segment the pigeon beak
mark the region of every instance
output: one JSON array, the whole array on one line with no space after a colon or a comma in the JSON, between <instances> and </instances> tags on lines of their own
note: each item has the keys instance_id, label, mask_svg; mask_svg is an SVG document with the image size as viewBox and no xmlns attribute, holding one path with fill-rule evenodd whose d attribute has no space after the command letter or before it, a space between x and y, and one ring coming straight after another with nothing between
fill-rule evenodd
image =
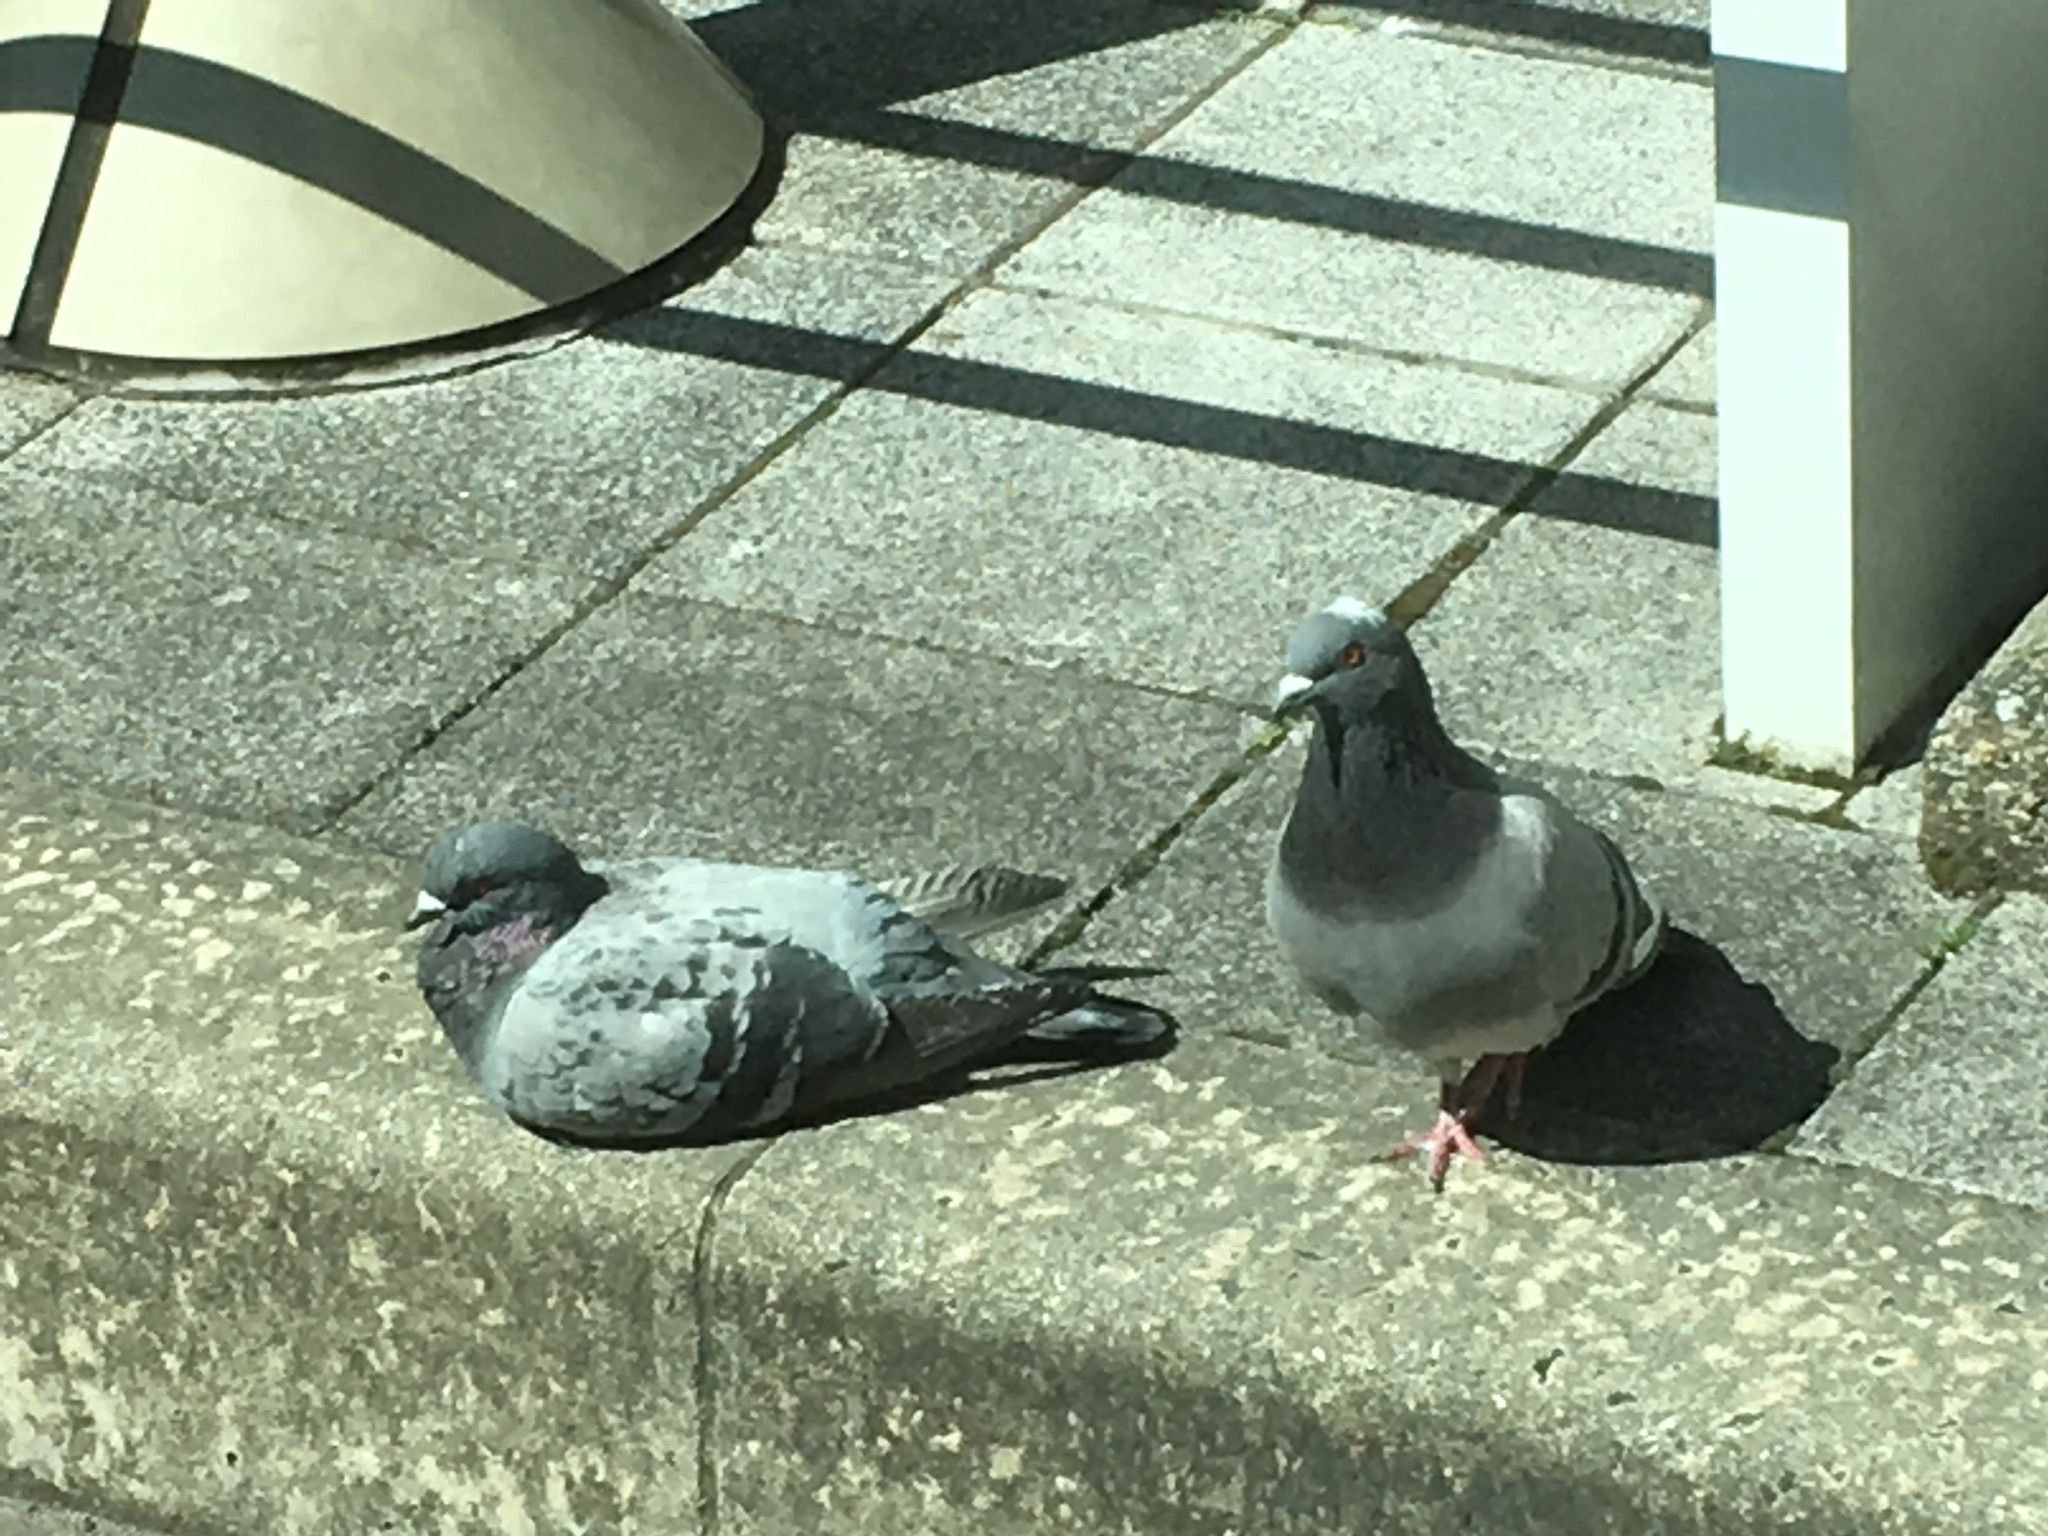
<instances>
[{"instance_id":1,"label":"pigeon beak","mask_svg":"<svg viewBox=\"0 0 2048 1536\"><path fill-rule=\"evenodd\" d=\"M1286 719L1298 714L1308 702L1316 686L1315 680L1302 674L1290 673L1281 678L1276 688L1272 704L1272 713L1275 719Z\"/></svg>"},{"instance_id":2,"label":"pigeon beak","mask_svg":"<svg viewBox=\"0 0 2048 1536\"><path fill-rule=\"evenodd\" d=\"M403 926L407 930L415 929L433 921L447 911L447 904L423 890L418 895L415 903Z\"/></svg>"}]
</instances>

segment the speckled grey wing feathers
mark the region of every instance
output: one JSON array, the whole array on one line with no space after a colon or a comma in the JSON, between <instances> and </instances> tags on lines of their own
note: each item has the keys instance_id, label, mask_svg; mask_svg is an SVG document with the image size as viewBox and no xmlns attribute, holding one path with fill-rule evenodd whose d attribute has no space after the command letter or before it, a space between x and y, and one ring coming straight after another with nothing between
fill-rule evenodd
<instances>
[{"instance_id":1,"label":"speckled grey wing feathers","mask_svg":"<svg viewBox=\"0 0 2048 1536\"><path fill-rule=\"evenodd\" d=\"M1610 930L1607 951L1576 996L1567 1004L1566 1012L1574 1012L1609 993L1630 985L1644 974L1655 961L1665 935L1666 918L1662 908L1639 883L1622 852L1609 836L1595 828L1585 826L1606 860L1616 916Z\"/></svg>"},{"instance_id":2,"label":"speckled grey wing feathers","mask_svg":"<svg viewBox=\"0 0 2048 1536\"><path fill-rule=\"evenodd\" d=\"M976 938L1012 925L1045 910L1066 893L1069 884L1062 879L992 865L975 867L950 867L876 882L909 913L943 933L962 940Z\"/></svg>"},{"instance_id":3,"label":"speckled grey wing feathers","mask_svg":"<svg viewBox=\"0 0 2048 1536\"><path fill-rule=\"evenodd\" d=\"M523 1124L581 1139L698 1141L764 1131L839 1103L868 1098L957 1069L1050 1017L1089 1005L1093 989L1085 976L1024 976L974 954L852 875L670 860L638 860L590 867L611 882L611 893L544 953L507 998L476 1067L485 1094ZM987 911L1016 906L1018 898L983 903ZM952 898L971 919L971 906L956 888Z\"/></svg>"}]
</instances>

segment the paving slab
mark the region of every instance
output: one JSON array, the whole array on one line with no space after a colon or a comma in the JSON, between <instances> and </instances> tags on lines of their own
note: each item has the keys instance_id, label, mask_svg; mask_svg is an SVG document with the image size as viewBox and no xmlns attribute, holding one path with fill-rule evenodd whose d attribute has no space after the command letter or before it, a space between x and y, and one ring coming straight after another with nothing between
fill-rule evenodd
<instances>
[{"instance_id":1,"label":"paving slab","mask_svg":"<svg viewBox=\"0 0 2048 1536\"><path fill-rule=\"evenodd\" d=\"M981 292L953 311L920 343L657 561L644 576L651 588L1036 663L1077 662L1100 674L1262 705L1270 695L1272 659L1299 615L1343 589L1389 599L1528 481L1590 419L1598 402L1575 392L1417 365L1181 317L1003 292Z\"/></svg>"},{"instance_id":2,"label":"paving slab","mask_svg":"<svg viewBox=\"0 0 2048 1536\"><path fill-rule=\"evenodd\" d=\"M2048 1103L2039 1087L2048 1066L2048 1042L2038 1024L2048 1011L2048 901L2030 894L2010 895L1958 949L1791 1145L1797 1154L1881 1171L1955 1190L2048 1209Z\"/></svg>"},{"instance_id":3,"label":"paving slab","mask_svg":"<svg viewBox=\"0 0 2048 1536\"><path fill-rule=\"evenodd\" d=\"M1235 751L1241 716L1221 706L1167 699L1071 674L1047 673L822 630L709 605L666 601L631 592L590 619L345 819L348 832L415 858L445 825L493 813L539 817L569 838L620 852L659 851L818 865L850 863L876 874L970 859L1006 861L1074 878L1076 900L1103 882L1122 859L1188 807Z\"/></svg>"},{"instance_id":4,"label":"paving slab","mask_svg":"<svg viewBox=\"0 0 2048 1536\"><path fill-rule=\"evenodd\" d=\"M42 1501L19 1500L0 1495L0 1536L165 1536L162 1532L151 1531L98 1514Z\"/></svg>"},{"instance_id":5,"label":"paving slab","mask_svg":"<svg viewBox=\"0 0 2048 1536\"><path fill-rule=\"evenodd\" d=\"M1272 38L1269 27L1149 0L1060 1L1010 13L962 7L944 0L894 5L760 6L728 10L697 25L697 31L755 90L770 113L794 129L783 182L757 229L762 240L897 260L961 279L1046 219L1078 186L1099 182L1114 168L1117 154L1141 147L1183 106Z\"/></svg>"},{"instance_id":6,"label":"paving slab","mask_svg":"<svg viewBox=\"0 0 2048 1536\"><path fill-rule=\"evenodd\" d=\"M1396 28L1417 23L1475 29L1523 46L1583 49L1606 55L1617 65L1708 68L1712 60L1708 35L1711 0L1386 0L1376 5L1354 5L1336 0L1315 7L1315 19L1366 26L1385 25L1388 12L1394 14Z\"/></svg>"},{"instance_id":7,"label":"paving slab","mask_svg":"<svg viewBox=\"0 0 2048 1536\"><path fill-rule=\"evenodd\" d=\"M996 1091L778 1142L721 1207L712 1250L710 1383L719 1529L739 1535L876 1531L1305 1536L1341 1531L1577 1536L1590 1532L1900 1536L2040 1529L2048 1508L2036 1413L2048 1323L2030 1266L2043 1228L2040 1216L1769 1156L1685 1168L1561 1169L1503 1156L1434 1200L1415 1169L1372 1162L1359 1128L1394 1083L1385 1074L1229 1041L1193 1039L1164 1062Z\"/></svg>"},{"instance_id":8,"label":"paving slab","mask_svg":"<svg viewBox=\"0 0 2048 1536\"><path fill-rule=\"evenodd\" d=\"M1909 852L1894 840L1826 828L1689 793L1649 791L1554 765L1510 759L1506 765L1541 781L1619 841L1686 937L1642 984L1580 1016L1564 1039L1532 1060L1526 1125L1490 1128L1535 1152L1597 1161L1658 1159L1754 1145L1801 1119L1820 1099L1835 1052L1858 1050L1926 967L1925 950L1964 910L1926 889ZM1222 1031L1391 1069L1410 1086L1401 1112L1370 1127L1390 1145L1434 1104L1428 1070L1335 1019L1299 985L1264 930L1262 879L1301 772L1306 736L1300 733L1208 811L1143 880L1111 901L1089 924L1077 953L1170 967L1171 975L1149 985L1190 1031Z\"/></svg>"},{"instance_id":9,"label":"paving slab","mask_svg":"<svg viewBox=\"0 0 2048 1536\"><path fill-rule=\"evenodd\" d=\"M1680 350L1667 364L1648 379L1640 392L1640 399L1711 412L1716 411L1718 398L1716 340L1716 328L1710 323Z\"/></svg>"},{"instance_id":10,"label":"paving slab","mask_svg":"<svg viewBox=\"0 0 2048 1536\"><path fill-rule=\"evenodd\" d=\"M582 583L568 576L267 519L246 510L193 505L88 477L61 480L0 467L0 565L12 618L0 632L0 766L309 830L569 616Z\"/></svg>"},{"instance_id":11,"label":"paving slab","mask_svg":"<svg viewBox=\"0 0 2048 1536\"><path fill-rule=\"evenodd\" d=\"M1923 812L1919 830L1920 850L1931 878L1947 889L1971 893L1996 888L2048 891L2048 600L2033 609L1947 707L1932 730L1923 759Z\"/></svg>"},{"instance_id":12,"label":"paving slab","mask_svg":"<svg viewBox=\"0 0 2048 1536\"><path fill-rule=\"evenodd\" d=\"M0 1492L60 1487L69 1499L180 1529L236 1536L328 1536L339 1531L692 1530L697 1509L692 1243L709 1190L743 1152L733 1147L653 1159L567 1153L487 1114L412 988L410 939L399 932L412 871L367 852L115 801L0 774L0 950L8 979L0 1078L0 1422L8 1425Z\"/></svg>"},{"instance_id":13,"label":"paving slab","mask_svg":"<svg viewBox=\"0 0 2048 1536\"><path fill-rule=\"evenodd\" d=\"M1718 571L1714 548L1715 420L1699 413L1640 402L1622 413L1447 591L1414 632L1446 720L1460 737L1498 750L1805 812L1818 811L1840 797L1836 791L1713 766L1720 710Z\"/></svg>"},{"instance_id":14,"label":"paving slab","mask_svg":"<svg viewBox=\"0 0 2048 1536\"><path fill-rule=\"evenodd\" d=\"M285 400L206 401L105 398L91 402L17 456L17 463L86 484L142 486L212 509L242 509L474 555L497 555L582 573L609 573L630 562L842 385L840 378L792 368L772 353L757 367L662 344L676 329L713 318L770 346L789 332L824 332L858 363L924 316L946 287L931 275L870 259L754 249L669 304L548 352L429 383Z\"/></svg>"},{"instance_id":15,"label":"paving slab","mask_svg":"<svg viewBox=\"0 0 2048 1536\"><path fill-rule=\"evenodd\" d=\"M0 456L5 456L21 444L59 419L77 403L78 394L66 385L23 372L0 369Z\"/></svg>"},{"instance_id":16,"label":"paving slab","mask_svg":"<svg viewBox=\"0 0 2048 1536\"><path fill-rule=\"evenodd\" d=\"M1139 293L1163 307L1611 387L1631 377L1674 338L1708 288L1712 172L1711 94L1700 85L1348 27L1305 26L1267 53L1151 147L1145 157L1002 266L998 281L1100 299Z\"/></svg>"},{"instance_id":17,"label":"paving slab","mask_svg":"<svg viewBox=\"0 0 2048 1536\"><path fill-rule=\"evenodd\" d=\"M1925 765L1916 762L1889 772L1876 783L1859 790L1846 806L1847 815L1857 825L1878 834L1918 840L1921 827L1925 788Z\"/></svg>"}]
</instances>

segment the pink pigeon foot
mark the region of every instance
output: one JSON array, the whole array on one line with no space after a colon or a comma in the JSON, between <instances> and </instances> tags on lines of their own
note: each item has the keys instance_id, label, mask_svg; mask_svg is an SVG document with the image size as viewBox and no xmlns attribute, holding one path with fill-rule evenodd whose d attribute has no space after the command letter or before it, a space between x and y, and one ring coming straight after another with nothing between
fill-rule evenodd
<instances>
[{"instance_id":1,"label":"pink pigeon foot","mask_svg":"<svg viewBox=\"0 0 2048 1536\"><path fill-rule=\"evenodd\" d=\"M1392 1160L1401 1160L1420 1148L1429 1148L1428 1176L1432 1187L1440 1192L1454 1155L1463 1155L1475 1161L1484 1161L1484 1153L1471 1136L1459 1114L1449 1107L1444 1107L1430 1130L1412 1135L1397 1145L1389 1155Z\"/></svg>"},{"instance_id":2,"label":"pink pigeon foot","mask_svg":"<svg viewBox=\"0 0 2048 1536\"><path fill-rule=\"evenodd\" d=\"M1431 1152L1428 1171L1432 1187L1440 1192L1453 1157L1462 1155L1483 1162L1484 1155L1469 1131L1468 1123L1488 1106L1503 1076L1506 1080L1507 1112L1511 1121L1519 1111L1527 1054L1521 1053L1510 1055L1490 1055L1479 1058L1459 1084L1443 1084L1438 1119L1430 1130L1406 1138L1388 1154L1397 1161L1426 1146Z\"/></svg>"}]
</instances>

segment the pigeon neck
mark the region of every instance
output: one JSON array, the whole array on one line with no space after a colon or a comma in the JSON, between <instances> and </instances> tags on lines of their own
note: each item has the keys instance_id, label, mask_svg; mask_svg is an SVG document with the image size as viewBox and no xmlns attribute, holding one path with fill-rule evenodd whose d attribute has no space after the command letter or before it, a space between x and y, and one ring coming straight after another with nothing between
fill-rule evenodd
<instances>
[{"instance_id":1,"label":"pigeon neck","mask_svg":"<svg viewBox=\"0 0 2048 1536\"><path fill-rule=\"evenodd\" d=\"M1303 900L1327 909L1395 910L1429 902L1450 875L1462 872L1488 829L1471 821L1468 791L1491 783L1491 773L1451 741L1432 714L1344 726L1319 720L1312 740L1297 799L1281 838L1280 856L1289 884Z\"/></svg>"},{"instance_id":2,"label":"pigeon neck","mask_svg":"<svg viewBox=\"0 0 2048 1536\"><path fill-rule=\"evenodd\" d=\"M491 1026L501 1010L508 992L547 948L573 927L592 903L609 888L599 876L591 875L574 889L549 889L537 900L475 931L437 930L423 943L417 967L420 987L457 1055L474 1071L488 1047Z\"/></svg>"}]
</instances>

